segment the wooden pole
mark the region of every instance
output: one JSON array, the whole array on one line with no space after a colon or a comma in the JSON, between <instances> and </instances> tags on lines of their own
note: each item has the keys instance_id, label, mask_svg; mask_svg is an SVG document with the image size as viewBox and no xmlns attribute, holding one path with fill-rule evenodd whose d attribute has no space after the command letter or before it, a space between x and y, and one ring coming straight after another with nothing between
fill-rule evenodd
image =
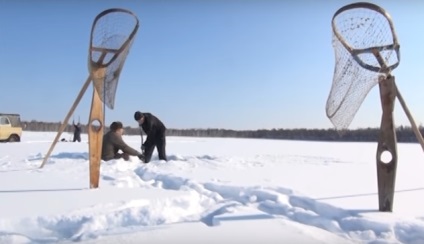
<instances>
[{"instance_id":1,"label":"wooden pole","mask_svg":"<svg viewBox=\"0 0 424 244\"><path fill-rule=\"evenodd\" d=\"M396 97L396 89L394 81L394 76L380 79L379 84L382 109L383 110L376 157L377 167L378 188L379 204L379 211L388 212L393 212L393 207L395 184L397 164L397 141L393 117L394 105L394 101ZM391 158L388 162L382 159L383 153L390 153Z\"/></svg>"},{"instance_id":2,"label":"wooden pole","mask_svg":"<svg viewBox=\"0 0 424 244\"><path fill-rule=\"evenodd\" d=\"M47 161L59 139L61 134L64 130L68 124L68 122L70 118L74 112L81 99L86 91L91 81L91 76L89 75L78 95L71 108L65 118L59 129L57 134L46 155L43 160L41 166L40 164L40 168L44 168L43 167Z\"/></svg>"},{"instance_id":3,"label":"wooden pole","mask_svg":"<svg viewBox=\"0 0 424 244\"><path fill-rule=\"evenodd\" d=\"M411 126L412 129L415 135L423 150L424 152L424 140L413 118L411 113L402 96L395 83L397 97L406 115L410 122Z\"/></svg>"}]
</instances>

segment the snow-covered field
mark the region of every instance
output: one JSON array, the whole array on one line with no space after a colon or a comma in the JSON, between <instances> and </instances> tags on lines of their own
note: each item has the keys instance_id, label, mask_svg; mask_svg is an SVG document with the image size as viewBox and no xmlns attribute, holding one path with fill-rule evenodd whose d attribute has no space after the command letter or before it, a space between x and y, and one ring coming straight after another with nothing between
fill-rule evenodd
<instances>
[{"instance_id":1,"label":"snow-covered field","mask_svg":"<svg viewBox=\"0 0 424 244\"><path fill-rule=\"evenodd\" d=\"M39 169L43 157L49 148L56 132L24 132L21 143L0 143L0 243L64 243L77 241L87 243L323 243L424 243L424 154L419 144L398 144L398 170L393 214L378 212L378 202L375 158L377 143L343 143L247 139L167 137L168 162L158 161L156 150L151 163L144 165L135 157L129 162L118 160L102 162L100 188L89 190L87 135L82 135L82 143L58 142L45 168ZM127 143L135 148L140 146L140 136L123 136ZM70 134L63 134L63 138L70 139Z\"/></svg>"}]
</instances>

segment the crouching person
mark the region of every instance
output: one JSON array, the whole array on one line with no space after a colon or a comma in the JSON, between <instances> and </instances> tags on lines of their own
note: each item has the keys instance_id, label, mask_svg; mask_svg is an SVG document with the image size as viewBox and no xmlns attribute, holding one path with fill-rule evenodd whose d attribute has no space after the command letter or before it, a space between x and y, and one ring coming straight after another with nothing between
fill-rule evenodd
<instances>
[{"instance_id":1,"label":"crouching person","mask_svg":"<svg viewBox=\"0 0 424 244\"><path fill-rule=\"evenodd\" d=\"M122 137L124 129L123 130L123 125L120 121L116 121L111 123L110 127L110 131L105 134L103 138L102 153L102 160L107 161L113 159L118 159L122 158L127 161L129 160L129 156L138 156L144 162L144 155L126 144L123 140ZM121 152L118 151L123 151Z\"/></svg>"}]
</instances>

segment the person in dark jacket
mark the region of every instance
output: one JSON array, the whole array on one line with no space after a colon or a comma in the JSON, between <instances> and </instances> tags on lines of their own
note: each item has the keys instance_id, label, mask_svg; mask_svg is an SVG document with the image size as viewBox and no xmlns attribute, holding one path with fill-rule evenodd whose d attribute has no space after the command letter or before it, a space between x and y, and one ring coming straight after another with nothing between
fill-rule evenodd
<instances>
[{"instance_id":1,"label":"person in dark jacket","mask_svg":"<svg viewBox=\"0 0 424 244\"><path fill-rule=\"evenodd\" d=\"M107 161L112 159L116 159L123 158L127 161L129 160L129 156L138 156L142 160L144 159L142 153L141 153L127 145L123 140L122 137L124 129L123 130L123 125L120 121L116 121L111 123L110 127L110 131L105 134L103 138L102 151L102 160ZM122 150L122 153L118 152Z\"/></svg>"},{"instance_id":2,"label":"person in dark jacket","mask_svg":"<svg viewBox=\"0 0 424 244\"><path fill-rule=\"evenodd\" d=\"M79 122L76 124L73 122L74 129L73 142L77 142L75 141L81 142L81 127Z\"/></svg>"},{"instance_id":3,"label":"person in dark jacket","mask_svg":"<svg viewBox=\"0 0 424 244\"><path fill-rule=\"evenodd\" d=\"M142 151L144 151L144 155L145 163L147 163L150 161L155 147L157 148L159 159L167 161L166 152L165 147L166 149L166 140L165 136L166 128L162 122L155 116L150 113L142 113L139 111L135 111L134 118L138 123L147 136L146 140L142 146Z\"/></svg>"}]
</instances>

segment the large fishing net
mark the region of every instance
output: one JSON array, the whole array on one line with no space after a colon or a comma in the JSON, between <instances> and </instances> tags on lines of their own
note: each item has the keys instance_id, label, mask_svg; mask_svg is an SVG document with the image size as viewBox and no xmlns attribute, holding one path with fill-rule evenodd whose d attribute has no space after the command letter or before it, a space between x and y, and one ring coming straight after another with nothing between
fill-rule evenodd
<instances>
[{"instance_id":1,"label":"large fishing net","mask_svg":"<svg viewBox=\"0 0 424 244\"><path fill-rule=\"evenodd\" d=\"M133 41L139 25L137 17L129 11L121 9L109 9L98 15L93 23L90 40L89 63L89 69L93 79L94 85L102 101L108 108L113 109L115 101L115 96L120 74Z\"/></svg>"},{"instance_id":2,"label":"large fishing net","mask_svg":"<svg viewBox=\"0 0 424 244\"><path fill-rule=\"evenodd\" d=\"M368 3L356 3L347 5L336 12L332 20L332 39L335 56L335 66L332 85L326 104L326 113L336 129L343 130L349 126L363 101L371 89L379 82L380 76L384 76L389 75L392 69L396 68L400 61L399 50L399 46L390 16L381 7Z\"/></svg>"}]
</instances>

